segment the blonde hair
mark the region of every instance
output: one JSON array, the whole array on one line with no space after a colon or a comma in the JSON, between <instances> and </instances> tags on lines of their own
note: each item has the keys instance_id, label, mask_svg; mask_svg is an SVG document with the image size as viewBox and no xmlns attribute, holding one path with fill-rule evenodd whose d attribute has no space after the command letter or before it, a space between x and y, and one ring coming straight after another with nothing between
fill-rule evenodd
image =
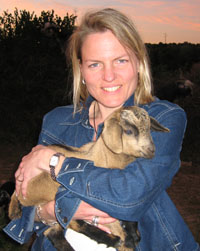
<instances>
[{"instance_id":1,"label":"blonde hair","mask_svg":"<svg viewBox=\"0 0 200 251\"><path fill-rule=\"evenodd\" d=\"M69 41L68 48L68 55L72 63L74 80L73 85L73 97L74 109L80 108L80 103L85 102L89 94L85 85L82 84L82 78L79 65L81 62L81 49L86 37L87 36L93 33L102 32L109 30L112 32L123 46L134 52L139 62L138 85L135 91L134 100L137 105L141 104L145 104L153 101L152 90L152 85L150 68L148 55L144 44L132 21L126 16L120 12L114 9L108 8L100 10L86 13L83 18L81 24L76 28Z\"/></svg>"}]
</instances>

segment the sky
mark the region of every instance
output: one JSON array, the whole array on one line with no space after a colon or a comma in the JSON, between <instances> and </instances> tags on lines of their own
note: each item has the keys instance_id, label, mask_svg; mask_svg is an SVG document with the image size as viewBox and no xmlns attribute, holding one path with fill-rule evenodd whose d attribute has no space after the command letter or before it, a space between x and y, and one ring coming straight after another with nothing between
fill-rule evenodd
<instances>
[{"instance_id":1,"label":"sky","mask_svg":"<svg viewBox=\"0 0 200 251\"><path fill-rule=\"evenodd\" d=\"M187 42L197 44L195 43L200 43L200 0L125 0L51 0L53 1L45 0L0 0L0 15L7 10L12 14L15 7L19 10L25 10L36 13L38 17L42 11L54 10L56 14L62 17L66 15L66 13L78 15L77 24L80 20L82 15L88 10L109 7L116 8L129 16L134 22L145 43L182 43Z\"/></svg>"}]
</instances>

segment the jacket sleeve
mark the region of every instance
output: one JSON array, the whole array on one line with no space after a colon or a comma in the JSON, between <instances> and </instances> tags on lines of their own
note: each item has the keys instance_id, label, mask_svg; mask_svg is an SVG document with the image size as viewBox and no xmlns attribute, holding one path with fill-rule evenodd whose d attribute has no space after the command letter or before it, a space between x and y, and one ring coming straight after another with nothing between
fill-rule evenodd
<instances>
[{"instance_id":1,"label":"jacket sleeve","mask_svg":"<svg viewBox=\"0 0 200 251\"><path fill-rule=\"evenodd\" d=\"M180 163L180 153L184 134L186 126L186 116L184 111L179 108L174 108L159 113L156 118L161 124L170 129L170 133L156 132L152 132L152 137L156 147L156 153L154 159L145 159L141 158L130 164L123 170L95 167L91 161L72 158L66 158L63 164L62 168L57 177L57 181L64 186L67 192L65 198L67 207L74 208L78 201L83 200L86 202L116 218L127 220L138 220L151 205L154 200L165 190L170 186L173 177L179 169ZM76 202L71 199L72 197L77 199Z\"/></svg>"}]
</instances>

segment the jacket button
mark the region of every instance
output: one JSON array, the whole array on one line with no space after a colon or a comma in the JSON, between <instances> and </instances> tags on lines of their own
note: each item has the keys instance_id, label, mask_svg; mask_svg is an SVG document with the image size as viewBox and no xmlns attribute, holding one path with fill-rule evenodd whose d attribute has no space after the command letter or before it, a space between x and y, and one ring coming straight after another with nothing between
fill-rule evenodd
<instances>
[{"instance_id":1,"label":"jacket button","mask_svg":"<svg viewBox=\"0 0 200 251\"><path fill-rule=\"evenodd\" d=\"M56 211L57 213L61 213L61 209L59 207Z\"/></svg>"},{"instance_id":2,"label":"jacket button","mask_svg":"<svg viewBox=\"0 0 200 251\"><path fill-rule=\"evenodd\" d=\"M68 163L64 169L64 171L68 171L67 170L69 166L69 165Z\"/></svg>"},{"instance_id":3,"label":"jacket button","mask_svg":"<svg viewBox=\"0 0 200 251\"><path fill-rule=\"evenodd\" d=\"M74 183L75 177L72 177L70 180L69 184L70 186Z\"/></svg>"},{"instance_id":4,"label":"jacket button","mask_svg":"<svg viewBox=\"0 0 200 251\"><path fill-rule=\"evenodd\" d=\"M67 217L64 217L63 220L64 223L67 223L68 219Z\"/></svg>"},{"instance_id":5,"label":"jacket button","mask_svg":"<svg viewBox=\"0 0 200 251\"><path fill-rule=\"evenodd\" d=\"M81 165L81 163L79 163L76 168L77 169L79 169Z\"/></svg>"}]
</instances>

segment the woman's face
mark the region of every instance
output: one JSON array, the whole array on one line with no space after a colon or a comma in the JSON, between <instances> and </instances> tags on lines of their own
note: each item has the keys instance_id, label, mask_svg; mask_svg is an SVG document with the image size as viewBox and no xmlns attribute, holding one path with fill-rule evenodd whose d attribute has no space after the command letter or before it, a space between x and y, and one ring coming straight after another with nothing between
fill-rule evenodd
<instances>
[{"instance_id":1,"label":"woman's face","mask_svg":"<svg viewBox=\"0 0 200 251\"><path fill-rule=\"evenodd\" d=\"M138 60L133 52L128 52L120 43L111 31L105 31L92 34L87 36L83 44L81 52L82 54L82 61L80 65L82 76L85 80L87 88L91 96L92 96L96 99L100 106L107 108L112 108L116 109L122 106L127 99L131 96L137 87L139 66Z\"/></svg>"}]
</instances>

